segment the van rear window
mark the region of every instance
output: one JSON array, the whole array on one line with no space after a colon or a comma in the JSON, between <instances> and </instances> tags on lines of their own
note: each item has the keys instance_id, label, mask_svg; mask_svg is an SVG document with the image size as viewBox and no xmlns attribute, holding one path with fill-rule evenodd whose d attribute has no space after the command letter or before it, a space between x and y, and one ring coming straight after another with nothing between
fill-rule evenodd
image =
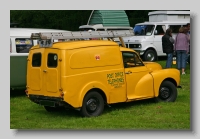
<instances>
[{"instance_id":1,"label":"van rear window","mask_svg":"<svg viewBox=\"0 0 200 139\"><path fill-rule=\"evenodd\" d=\"M41 56L42 58L41 53L34 53L32 59L32 66L35 67L40 67L41 65Z\"/></svg>"},{"instance_id":2,"label":"van rear window","mask_svg":"<svg viewBox=\"0 0 200 139\"><path fill-rule=\"evenodd\" d=\"M17 38L15 39L16 49L17 53L28 53L30 48L33 46L33 40L26 38Z\"/></svg>"},{"instance_id":3,"label":"van rear window","mask_svg":"<svg viewBox=\"0 0 200 139\"><path fill-rule=\"evenodd\" d=\"M49 68L56 68L57 66L58 57L57 54L49 53L48 55L47 64Z\"/></svg>"}]
</instances>

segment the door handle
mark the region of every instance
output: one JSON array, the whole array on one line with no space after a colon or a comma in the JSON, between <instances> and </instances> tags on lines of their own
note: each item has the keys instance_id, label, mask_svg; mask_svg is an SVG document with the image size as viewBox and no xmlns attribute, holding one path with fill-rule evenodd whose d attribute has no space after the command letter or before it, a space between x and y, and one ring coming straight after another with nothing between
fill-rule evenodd
<instances>
[{"instance_id":1,"label":"door handle","mask_svg":"<svg viewBox=\"0 0 200 139\"><path fill-rule=\"evenodd\" d=\"M42 71L46 73L47 71L48 70L44 70Z\"/></svg>"},{"instance_id":2,"label":"door handle","mask_svg":"<svg viewBox=\"0 0 200 139\"><path fill-rule=\"evenodd\" d=\"M124 73L126 74L131 74L133 72L129 71L127 72Z\"/></svg>"}]
</instances>

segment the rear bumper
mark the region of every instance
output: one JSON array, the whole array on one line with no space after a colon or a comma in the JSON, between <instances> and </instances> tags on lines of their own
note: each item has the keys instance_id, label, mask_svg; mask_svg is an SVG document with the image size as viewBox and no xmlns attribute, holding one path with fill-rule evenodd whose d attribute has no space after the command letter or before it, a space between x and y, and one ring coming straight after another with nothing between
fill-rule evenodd
<instances>
[{"instance_id":1,"label":"rear bumper","mask_svg":"<svg viewBox=\"0 0 200 139\"><path fill-rule=\"evenodd\" d=\"M72 106L64 101L63 98L59 97L53 97L38 95L28 95L28 97L31 101L40 105L46 106L57 107L62 107L73 108Z\"/></svg>"}]
</instances>

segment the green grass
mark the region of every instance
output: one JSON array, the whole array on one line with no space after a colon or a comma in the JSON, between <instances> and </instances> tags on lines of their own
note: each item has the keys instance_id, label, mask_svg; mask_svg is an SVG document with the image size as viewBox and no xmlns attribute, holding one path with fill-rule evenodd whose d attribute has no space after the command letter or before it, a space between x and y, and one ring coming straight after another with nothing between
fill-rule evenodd
<instances>
[{"instance_id":1,"label":"green grass","mask_svg":"<svg viewBox=\"0 0 200 139\"><path fill-rule=\"evenodd\" d=\"M126 103L122 103L111 105L111 108L105 107L102 115L98 117L88 118L82 118L78 111L73 110L69 110L50 113L46 111L43 107L36 104L30 101L25 95L24 91L11 92L10 103L10 128L13 129L60 129L83 130L90 130L94 129L99 130L116 130L114 129L126 130L130 129L137 130L141 130L145 129L150 130L175 130L173 129L182 130L191 130L190 117L190 72L189 65L187 65L186 74L181 76L181 81L182 89L178 89L178 96L176 102L164 103L156 103L150 99L148 100L137 101ZM164 67L166 61L158 61Z\"/></svg>"}]
</instances>

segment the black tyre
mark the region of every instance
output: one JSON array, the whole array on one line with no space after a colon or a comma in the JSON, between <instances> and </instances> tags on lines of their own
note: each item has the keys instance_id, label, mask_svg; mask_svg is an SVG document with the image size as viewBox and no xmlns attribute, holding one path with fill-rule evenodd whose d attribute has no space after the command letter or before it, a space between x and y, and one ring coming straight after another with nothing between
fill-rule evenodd
<instances>
[{"instance_id":1,"label":"black tyre","mask_svg":"<svg viewBox=\"0 0 200 139\"><path fill-rule=\"evenodd\" d=\"M102 96L97 92L95 91L91 91L93 92L90 92L87 94L86 95L84 98L81 110L80 111L82 116L85 117L99 116L102 113L104 109L104 100Z\"/></svg>"},{"instance_id":2,"label":"black tyre","mask_svg":"<svg viewBox=\"0 0 200 139\"><path fill-rule=\"evenodd\" d=\"M53 112L61 110L61 108L57 107L44 106L45 110L49 112Z\"/></svg>"},{"instance_id":3,"label":"black tyre","mask_svg":"<svg viewBox=\"0 0 200 139\"><path fill-rule=\"evenodd\" d=\"M168 81L164 81L161 85L159 89L159 94L157 98L155 98L155 101L158 102L174 102L176 100L177 96L177 89L176 87L172 82Z\"/></svg>"},{"instance_id":4,"label":"black tyre","mask_svg":"<svg viewBox=\"0 0 200 139\"><path fill-rule=\"evenodd\" d=\"M143 60L146 61L156 61L157 57L157 55L155 51L153 50L148 50L144 53L143 58Z\"/></svg>"}]
</instances>

